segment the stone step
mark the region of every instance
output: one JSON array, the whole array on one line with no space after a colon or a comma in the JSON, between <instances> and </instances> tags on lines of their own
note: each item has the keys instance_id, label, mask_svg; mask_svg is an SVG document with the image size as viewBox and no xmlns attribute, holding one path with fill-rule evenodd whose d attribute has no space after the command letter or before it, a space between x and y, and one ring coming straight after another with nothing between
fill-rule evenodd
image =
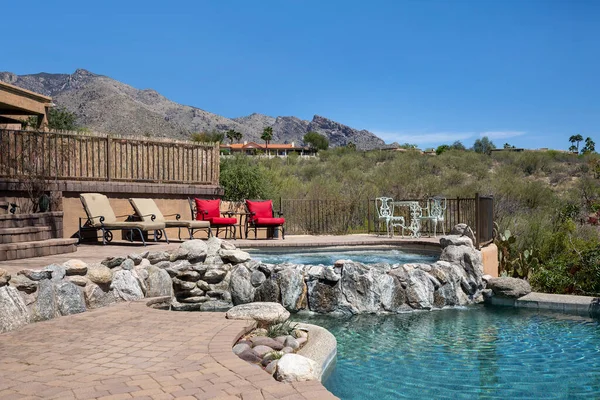
<instances>
[{"instance_id":1,"label":"stone step","mask_svg":"<svg viewBox=\"0 0 600 400\"><path fill-rule=\"evenodd\" d=\"M49 226L33 226L31 227L9 228L0 228L0 244L16 243L23 242L29 242L47 240L52 238L52 228Z\"/></svg>"},{"instance_id":2,"label":"stone step","mask_svg":"<svg viewBox=\"0 0 600 400\"><path fill-rule=\"evenodd\" d=\"M71 238L64 239L51 239L40 241L36 241L5 244L0 244L0 261L37 257L74 252L77 250L77 239Z\"/></svg>"},{"instance_id":3,"label":"stone step","mask_svg":"<svg viewBox=\"0 0 600 400\"><path fill-rule=\"evenodd\" d=\"M60 223L60 226L56 228L62 230L62 219L63 213L59 211L54 212L22 214L0 214L0 228L14 228L36 226L53 226Z\"/></svg>"}]
</instances>

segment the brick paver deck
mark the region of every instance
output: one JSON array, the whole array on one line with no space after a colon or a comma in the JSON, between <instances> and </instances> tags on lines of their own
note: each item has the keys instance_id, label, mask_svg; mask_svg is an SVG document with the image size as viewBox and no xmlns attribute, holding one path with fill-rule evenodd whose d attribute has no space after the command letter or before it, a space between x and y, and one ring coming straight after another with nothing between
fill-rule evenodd
<instances>
[{"instance_id":1,"label":"brick paver deck","mask_svg":"<svg viewBox=\"0 0 600 400\"><path fill-rule=\"evenodd\" d=\"M318 382L302 382L290 384L278 382L257 366L242 361L230 351L232 344L248 322L227 320L223 313L177 312L152 309L146 306L146 301L120 304L79 314L28 325L21 329L0 335L0 400L42 398L65 399L201 399L336 399Z\"/></svg>"}]
</instances>

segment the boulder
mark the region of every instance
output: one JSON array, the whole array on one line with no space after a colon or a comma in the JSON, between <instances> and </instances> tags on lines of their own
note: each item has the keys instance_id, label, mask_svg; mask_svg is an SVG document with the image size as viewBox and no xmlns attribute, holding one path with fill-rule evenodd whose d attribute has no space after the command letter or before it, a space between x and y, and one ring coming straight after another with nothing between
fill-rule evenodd
<instances>
[{"instance_id":1,"label":"boulder","mask_svg":"<svg viewBox=\"0 0 600 400\"><path fill-rule=\"evenodd\" d=\"M300 346L300 344L297 339L292 336L288 336L285 341L284 343L284 347L289 347L295 350L299 348Z\"/></svg>"},{"instance_id":2,"label":"boulder","mask_svg":"<svg viewBox=\"0 0 600 400\"><path fill-rule=\"evenodd\" d=\"M204 291L209 291L211 290L210 285L206 282L202 280L198 280L200 281L196 282L196 286L200 289Z\"/></svg>"},{"instance_id":3,"label":"boulder","mask_svg":"<svg viewBox=\"0 0 600 400\"><path fill-rule=\"evenodd\" d=\"M277 278L279 284L281 299L281 304L287 309L291 311L297 311L306 308L307 302L307 297L308 289L304 281L304 277L303 273L300 269L292 268L286 268L279 273Z\"/></svg>"},{"instance_id":4,"label":"boulder","mask_svg":"<svg viewBox=\"0 0 600 400\"><path fill-rule=\"evenodd\" d=\"M263 284L257 288L255 291L254 302L271 302L280 303L280 290L276 279L268 279L263 282Z\"/></svg>"},{"instance_id":5,"label":"boulder","mask_svg":"<svg viewBox=\"0 0 600 400\"><path fill-rule=\"evenodd\" d=\"M223 263L221 257L219 256L219 252L221 249L222 240L215 236L211 236L206 242L207 249L206 250L206 258L204 262L207 264L214 264L219 265Z\"/></svg>"},{"instance_id":6,"label":"boulder","mask_svg":"<svg viewBox=\"0 0 600 400\"><path fill-rule=\"evenodd\" d=\"M233 353L237 355L244 351L251 349L250 345L249 345L245 343L239 343L232 347L232 349Z\"/></svg>"},{"instance_id":7,"label":"boulder","mask_svg":"<svg viewBox=\"0 0 600 400\"><path fill-rule=\"evenodd\" d=\"M54 289L57 307L61 315L68 315L86 312L85 300L81 292L75 284L67 281L56 282Z\"/></svg>"},{"instance_id":8,"label":"boulder","mask_svg":"<svg viewBox=\"0 0 600 400\"><path fill-rule=\"evenodd\" d=\"M25 303L18 290L13 287L6 285L0 287L0 333L6 332L17 329L29 323L30 321L29 311Z\"/></svg>"},{"instance_id":9,"label":"boulder","mask_svg":"<svg viewBox=\"0 0 600 400\"><path fill-rule=\"evenodd\" d=\"M227 271L222 269L216 268L210 268L212 269L208 269L204 275L203 280L209 284L213 284L221 282L225 277L227 275Z\"/></svg>"},{"instance_id":10,"label":"boulder","mask_svg":"<svg viewBox=\"0 0 600 400\"><path fill-rule=\"evenodd\" d=\"M187 270L185 271L181 271L177 274L177 278L182 280L185 281L192 282L196 282L201 279L202 276L201 276L200 272L192 270Z\"/></svg>"},{"instance_id":11,"label":"boulder","mask_svg":"<svg viewBox=\"0 0 600 400\"><path fill-rule=\"evenodd\" d=\"M118 267L122 264L121 263L126 259L122 257L107 257L101 263L101 264L106 266L111 269L114 268Z\"/></svg>"},{"instance_id":12,"label":"boulder","mask_svg":"<svg viewBox=\"0 0 600 400\"><path fill-rule=\"evenodd\" d=\"M227 311L226 318L231 319L245 319L254 320L261 324L271 324L285 321L289 318L290 314L281 304L275 303L267 303L260 302L256 303L242 304L234 307Z\"/></svg>"},{"instance_id":13,"label":"boulder","mask_svg":"<svg viewBox=\"0 0 600 400\"><path fill-rule=\"evenodd\" d=\"M169 274L166 270L158 268L154 266L150 266L146 268L148 275L146 280L147 290L146 296L149 297L173 296L173 283Z\"/></svg>"},{"instance_id":14,"label":"boulder","mask_svg":"<svg viewBox=\"0 0 600 400\"><path fill-rule=\"evenodd\" d=\"M160 251L156 252L153 252L149 253L147 258L150 262L152 265L165 261L170 261L170 253L166 251Z\"/></svg>"},{"instance_id":15,"label":"boulder","mask_svg":"<svg viewBox=\"0 0 600 400\"><path fill-rule=\"evenodd\" d=\"M66 275L66 268L60 265L53 264L45 267L44 270L50 271L52 275L51 280L54 281L60 281L64 279Z\"/></svg>"},{"instance_id":16,"label":"boulder","mask_svg":"<svg viewBox=\"0 0 600 400\"><path fill-rule=\"evenodd\" d=\"M109 284L112 280L112 272L109 268L104 265L100 264L88 264L88 270L86 275L92 282L100 285Z\"/></svg>"},{"instance_id":17,"label":"boulder","mask_svg":"<svg viewBox=\"0 0 600 400\"><path fill-rule=\"evenodd\" d=\"M84 295L86 304L88 308L92 309L97 308L104 307L117 302L117 300L114 295L113 291L109 290L108 285L99 286L94 283L90 283L84 287Z\"/></svg>"},{"instance_id":18,"label":"boulder","mask_svg":"<svg viewBox=\"0 0 600 400\"><path fill-rule=\"evenodd\" d=\"M279 358L275 372L275 376L278 381L289 382L319 380L321 375L321 367L314 361L306 357L297 354L293 354L285 354L280 360Z\"/></svg>"},{"instance_id":19,"label":"boulder","mask_svg":"<svg viewBox=\"0 0 600 400\"><path fill-rule=\"evenodd\" d=\"M130 259L127 259L123 261L120 266L123 270L132 270L135 266L135 265L134 261Z\"/></svg>"},{"instance_id":20,"label":"boulder","mask_svg":"<svg viewBox=\"0 0 600 400\"><path fill-rule=\"evenodd\" d=\"M268 353L270 353L274 351L271 347L263 345L257 345L252 348L253 351L258 354L261 358L265 356Z\"/></svg>"},{"instance_id":21,"label":"boulder","mask_svg":"<svg viewBox=\"0 0 600 400\"><path fill-rule=\"evenodd\" d=\"M221 259L226 262L230 262L236 264L245 262L251 259L250 254L244 251L236 249L230 250L223 249L221 248L218 253Z\"/></svg>"},{"instance_id":22,"label":"boulder","mask_svg":"<svg viewBox=\"0 0 600 400\"><path fill-rule=\"evenodd\" d=\"M135 265L139 265L144 259L141 255L136 253L131 253L133 254L129 254L127 257L133 261Z\"/></svg>"},{"instance_id":23,"label":"boulder","mask_svg":"<svg viewBox=\"0 0 600 400\"><path fill-rule=\"evenodd\" d=\"M27 293L32 293L36 291L38 287L38 282L30 279L23 275L18 274L11 277L10 285L18 289L19 291L23 291Z\"/></svg>"},{"instance_id":24,"label":"boulder","mask_svg":"<svg viewBox=\"0 0 600 400\"><path fill-rule=\"evenodd\" d=\"M51 271L47 270L37 270L25 269L20 271L16 274L20 275L24 275L31 280L36 281L40 281L45 279L49 279L53 276L52 275Z\"/></svg>"},{"instance_id":25,"label":"boulder","mask_svg":"<svg viewBox=\"0 0 600 400\"><path fill-rule=\"evenodd\" d=\"M262 360L261 356L259 356L256 352L251 349L247 349L247 350L241 352L241 353L237 354L239 358L250 363L257 364L261 362Z\"/></svg>"},{"instance_id":26,"label":"boulder","mask_svg":"<svg viewBox=\"0 0 600 400\"><path fill-rule=\"evenodd\" d=\"M36 301L31 308L31 320L34 322L49 320L60 316L56 302L53 283L49 279L44 279L39 282Z\"/></svg>"},{"instance_id":27,"label":"boulder","mask_svg":"<svg viewBox=\"0 0 600 400\"><path fill-rule=\"evenodd\" d=\"M201 311L201 307L202 303L181 303L177 301L172 301L171 305L171 309L175 311Z\"/></svg>"},{"instance_id":28,"label":"boulder","mask_svg":"<svg viewBox=\"0 0 600 400\"><path fill-rule=\"evenodd\" d=\"M76 275L86 275L88 267L87 263L77 259L72 259L67 261L61 265L65 268L67 276Z\"/></svg>"},{"instance_id":29,"label":"boulder","mask_svg":"<svg viewBox=\"0 0 600 400\"><path fill-rule=\"evenodd\" d=\"M256 288L257 287L261 285L266 279L266 277L264 273L258 270L254 270L251 274L250 279L252 286Z\"/></svg>"},{"instance_id":30,"label":"boulder","mask_svg":"<svg viewBox=\"0 0 600 400\"><path fill-rule=\"evenodd\" d=\"M210 300L211 298L207 296L190 296L192 297L188 297L179 299L180 302L183 303L202 303Z\"/></svg>"},{"instance_id":31,"label":"boulder","mask_svg":"<svg viewBox=\"0 0 600 400\"><path fill-rule=\"evenodd\" d=\"M10 280L11 279L11 275L4 269L0 268L0 287L6 286Z\"/></svg>"},{"instance_id":32,"label":"boulder","mask_svg":"<svg viewBox=\"0 0 600 400\"><path fill-rule=\"evenodd\" d=\"M191 263L198 262L203 262L206 258L208 248L207 243L202 240L195 239L193 240L186 241L180 246L181 252L186 251L187 253L186 257Z\"/></svg>"},{"instance_id":33,"label":"boulder","mask_svg":"<svg viewBox=\"0 0 600 400\"><path fill-rule=\"evenodd\" d=\"M509 277L500 277L498 278L493 278L489 279L487 283L487 287L493 291L494 295L502 297L511 298L519 298L528 294L531 292L531 288L530 284L526 281L521 279Z\"/></svg>"},{"instance_id":34,"label":"boulder","mask_svg":"<svg viewBox=\"0 0 600 400\"><path fill-rule=\"evenodd\" d=\"M456 225L450 230L450 235L457 235L469 237L471 239L472 243L475 243L475 236L473 231L467 224L461 223Z\"/></svg>"},{"instance_id":35,"label":"boulder","mask_svg":"<svg viewBox=\"0 0 600 400\"><path fill-rule=\"evenodd\" d=\"M308 282L307 286L308 288L308 306L311 311L322 313L327 313L335 311L338 305L338 285L333 285L322 283L318 280L313 280Z\"/></svg>"},{"instance_id":36,"label":"boulder","mask_svg":"<svg viewBox=\"0 0 600 400\"><path fill-rule=\"evenodd\" d=\"M193 282L184 281L177 278L172 278L172 283L177 291L189 291L194 289L197 285L197 283Z\"/></svg>"},{"instance_id":37,"label":"boulder","mask_svg":"<svg viewBox=\"0 0 600 400\"><path fill-rule=\"evenodd\" d=\"M252 344L254 349L254 346L267 346L271 348L271 350L280 350L284 347L282 343L272 338L265 336L255 336L249 339L249 340Z\"/></svg>"},{"instance_id":38,"label":"boulder","mask_svg":"<svg viewBox=\"0 0 600 400\"><path fill-rule=\"evenodd\" d=\"M232 243L230 241L222 240L221 245L221 249L230 250L235 250L236 248L236 246Z\"/></svg>"},{"instance_id":39,"label":"boulder","mask_svg":"<svg viewBox=\"0 0 600 400\"><path fill-rule=\"evenodd\" d=\"M278 360L273 360L269 362L269 364L265 367L265 371L271 375L273 375L276 370L278 362Z\"/></svg>"},{"instance_id":40,"label":"boulder","mask_svg":"<svg viewBox=\"0 0 600 400\"><path fill-rule=\"evenodd\" d=\"M189 261L185 260L181 260L172 263L168 262L156 264L156 267L166 270L171 277L174 277L183 272L189 270L192 266Z\"/></svg>"},{"instance_id":41,"label":"boulder","mask_svg":"<svg viewBox=\"0 0 600 400\"><path fill-rule=\"evenodd\" d=\"M244 265L237 265L231 270L230 287L232 301L234 305L250 303L254 300L255 290L252 284L252 277L254 273L251 274L247 267ZM264 278L264 274L258 271L253 271L260 273Z\"/></svg>"},{"instance_id":42,"label":"boulder","mask_svg":"<svg viewBox=\"0 0 600 400\"><path fill-rule=\"evenodd\" d=\"M76 285L81 287L85 287L88 283L92 283L91 282L87 277L79 275L75 275L71 276L67 276L66 280Z\"/></svg>"},{"instance_id":43,"label":"boulder","mask_svg":"<svg viewBox=\"0 0 600 400\"><path fill-rule=\"evenodd\" d=\"M125 270L115 272L110 288L114 291L115 297L120 298L126 301L135 301L144 298L143 292L136 278L131 271Z\"/></svg>"},{"instance_id":44,"label":"boulder","mask_svg":"<svg viewBox=\"0 0 600 400\"><path fill-rule=\"evenodd\" d=\"M200 311L222 312L227 311L233 307L232 303L227 301L219 300L211 300L200 304Z\"/></svg>"},{"instance_id":45,"label":"boulder","mask_svg":"<svg viewBox=\"0 0 600 400\"><path fill-rule=\"evenodd\" d=\"M415 309L431 309L434 301L434 291L435 289L433 284L429 278L428 274L420 269L413 269L408 272L409 276L408 283L406 290L406 300L408 305Z\"/></svg>"},{"instance_id":46,"label":"boulder","mask_svg":"<svg viewBox=\"0 0 600 400\"><path fill-rule=\"evenodd\" d=\"M440 244L443 249L449 246L463 246L474 247L474 242L467 236L452 235L448 235L440 238Z\"/></svg>"},{"instance_id":47,"label":"boulder","mask_svg":"<svg viewBox=\"0 0 600 400\"><path fill-rule=\"evenodd\" d=\"M175 262L175 261L187 259L189 255L189 250L180 246L180 247L171 253L169 261L171 262Z\"/></svg>"}]
</instances>

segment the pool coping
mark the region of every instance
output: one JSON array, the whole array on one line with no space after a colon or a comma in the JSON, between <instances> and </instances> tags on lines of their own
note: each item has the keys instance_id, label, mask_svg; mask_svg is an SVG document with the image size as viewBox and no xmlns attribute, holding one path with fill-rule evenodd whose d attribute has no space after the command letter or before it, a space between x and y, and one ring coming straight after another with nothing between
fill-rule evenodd
<instances>
[{"instance_id":1,"label":"pool coping","mask_svg":"<svg viewBox=\"0 0 600 400\"><path fill-rule=\"evenodd\" d=\"M305 346L300 349L297 353L318 363L321 367L321 373L319 377L321 382L325 381L331 374L335 368L337 356L337 341L334 335L326 329L320 326L306 323L298 323L298 327L304 329L308 330L309 338Z\"/></svg>"},{"instance_id":2,"label":"pool coping","mask_svg":"<svg viewBox=\"0 0 600 400\"><path fill-rule=\"evenodd\" d=\"M570 295L542 293L536 292L532 292L517 299L497 296L493 296L487 301L493 305L542 310L558 311L563 313L596 318L600 317L600 297Z\"/></svg>"}]
</instances>

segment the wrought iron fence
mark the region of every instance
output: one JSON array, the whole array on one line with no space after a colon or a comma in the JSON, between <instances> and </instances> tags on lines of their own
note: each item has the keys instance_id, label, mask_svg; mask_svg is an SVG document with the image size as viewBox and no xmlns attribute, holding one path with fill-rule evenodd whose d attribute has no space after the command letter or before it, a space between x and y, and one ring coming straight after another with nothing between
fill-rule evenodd
<instances>
[{"instance_id":1,"label":"wrought iron fence","mask_svg":"<svg viewBox=\"0 0 600 400\"><path fill-rule=\"evenodd\" d=\"M284 214L286 221L286 232L290 234L312 234L316 235L333 234L364 233L386 234L385 224L378 220L375 199L354 202L337 199L280 199L280 209ZM443 222L438 223L437 233L449 233L456 224L465 223L475 231L477 245L483 245L493 241L493 198L476 195L476 198L459 198L447 199ZM433 224L424 222L421 227L421 233L428 235L433 234ZM408 221L410 217L408 208L398 207L395 215L402 216ZM421 206L425 207L428 199L405 199L400 201L418 201Z\"/></svg>"}]
</instances>

